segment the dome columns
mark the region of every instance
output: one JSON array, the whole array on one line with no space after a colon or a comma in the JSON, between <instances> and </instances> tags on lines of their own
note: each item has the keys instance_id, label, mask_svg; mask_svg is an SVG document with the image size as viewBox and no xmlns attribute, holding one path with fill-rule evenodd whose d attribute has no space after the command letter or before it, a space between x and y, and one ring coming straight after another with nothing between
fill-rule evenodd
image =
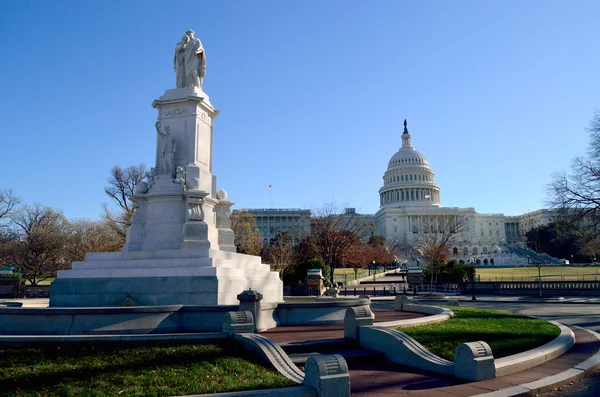
<instances>
[{"instance_id":1,"label":"dome columns","mask_svg":"<svg viewBox=\"0 0 600 397\"><path fill-rule=\"evenodd\" d=\"M424 203L429 203L429 205L439 205L439 188L427 188L412 187L408 188L387 189L380 193L380 206L383 206L396 203L407 203L411 202L415 204L419 202Z\"/></svg>"}]
</instances>

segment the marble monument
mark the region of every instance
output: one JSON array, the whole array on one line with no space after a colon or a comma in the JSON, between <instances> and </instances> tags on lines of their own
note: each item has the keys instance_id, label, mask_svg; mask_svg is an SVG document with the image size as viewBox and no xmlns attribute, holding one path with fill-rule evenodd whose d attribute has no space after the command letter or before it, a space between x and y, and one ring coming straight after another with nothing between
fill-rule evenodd
<instances>
[{"instance_id":1,"label":"marble monument","mask_svg":"<svg viewBox=\"0 0 600 397\"><path fill-rule=\"evenodd\" d=\"M155 124L156 136L156 161L146 181L139 183L132 199L136 208L129 227L123 252L87 253L85 262L73 262L71 270L60 271L51 286L50 307L74 307L140 305L234 305L238 303L237 295L248 289L260 291L264 302L282 302L282 285L277 272L272 272L267 264L262 264L260 257L235 253L234 239L229 220L232 202L228 201L226 190L217 189L216 177L212 172L212 148L215 118L219 115L201 86L206 73L206 58L203 45L189 29L175 48L174 65L176 77L176 88L168 90L152 104L158 110L158 119Z\"/></svg>"}]
</instances>

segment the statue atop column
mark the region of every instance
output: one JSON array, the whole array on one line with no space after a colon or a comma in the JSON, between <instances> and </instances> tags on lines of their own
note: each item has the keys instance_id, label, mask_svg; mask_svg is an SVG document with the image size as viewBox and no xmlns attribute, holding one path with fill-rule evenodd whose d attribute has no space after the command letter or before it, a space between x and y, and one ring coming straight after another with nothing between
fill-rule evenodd
<instances>
[{"instance_id":1,"label":"statue atop column","mask_svg":"<svg viewBox=\"0 0 600 397\"><path fill-rule=\"evenodd\" d=\"M176 74L176 88L193 87L197 87L202 88L202 81L206 74L206 58L204 49L200 40L194 37L194 30L188 30L176 46L174 57L174 67Z\"/></svg>"}]
</instances>

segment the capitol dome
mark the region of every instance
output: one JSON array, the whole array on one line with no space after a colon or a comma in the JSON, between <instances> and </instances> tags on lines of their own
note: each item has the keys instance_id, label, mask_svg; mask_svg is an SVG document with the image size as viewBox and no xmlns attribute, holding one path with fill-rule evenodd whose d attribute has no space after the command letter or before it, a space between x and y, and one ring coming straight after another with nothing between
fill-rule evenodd
<instances>
[{"instance_id":1,"label":"capitol dome","mask_svg":"<svg viewBox=\"0 0 600 397\"><path fill-rule=\"evenodd\" d=\"M424 155L414 149L411 143L411 135L408 130L406 119L404 122L404 131L402 135L402 147L390 159L387 170L383 176L384 185L379 189L380 199L380 208L386 207L429 206L440 206L440 190L438 185L434 181L434 174L428 164L427 160Z\"/></svg>"}]
</instances>

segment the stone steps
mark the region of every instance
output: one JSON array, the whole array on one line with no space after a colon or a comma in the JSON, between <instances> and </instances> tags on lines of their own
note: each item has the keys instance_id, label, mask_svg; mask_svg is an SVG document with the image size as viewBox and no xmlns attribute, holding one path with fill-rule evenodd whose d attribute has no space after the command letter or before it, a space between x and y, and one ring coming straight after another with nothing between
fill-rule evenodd
<instances>
[{"instance_id":1,"label":"stone steps","mask_svg":"<svg viewBox=\"0 0 600 397\"><path fill-rule=\"evenodd\" d=\"M149 268L203 267L217 267L243 269L254 268L260 270L266 270L269 265L259 263L242 261L235 261L226 259L210 258L173 258L169 259L133 259L111 260L90 260L73 262L72 267L73 270L99 269L126 269Z\"/></svg>"},{"instance_id":2,"label":"stone steps","mask_svg":"<svg viewBox=\"0 0 600 397\"><path fill-rule=\"evenodd\" d=\"M264 264L262 268L249 268L226 267L222 266L218 267L210 266L198 267L194 266L150 267L145 266L141 267L129 268L120 267L116 268L95 268L66 270L58 271L57 278L119 278L142 277L200 277L204 276L217 277L229 277L239 279L255 279L259 278L268 279L278 279L278 273L270 271L269 266Z\"/></svg>"},{"instance_id":3,"label":"stone steps","mask_svg":"<svg viewBox=\"0 0 600 397\"><path fill-rule=\"evenodd\" d=\"M304 366L309 357L321 355L324 353L329 354L339 354L344 357L349 367L351 367L355 364L362 363L360 364L367 363L381 362L385 361L385 355L386 354L363 349L355 349L351 350L336 350L325 352L318 352L300 353L290 354L289 356L293 363L299 366Z\"/></svg>"}]
</instances>

